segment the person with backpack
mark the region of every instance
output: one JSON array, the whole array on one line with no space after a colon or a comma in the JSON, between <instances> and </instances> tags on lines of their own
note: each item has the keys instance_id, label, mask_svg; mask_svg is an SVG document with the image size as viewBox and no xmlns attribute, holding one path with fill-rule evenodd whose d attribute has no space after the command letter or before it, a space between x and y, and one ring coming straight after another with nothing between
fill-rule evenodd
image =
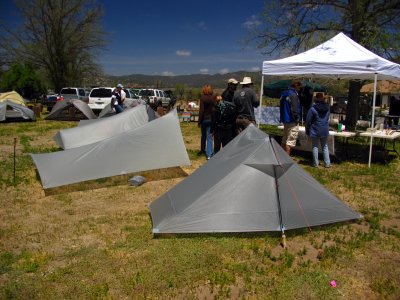
<instances>
[{"instance_id":1,"label":"person with backpack","mask_svg":"<svg viewBox=\"0 0 400 300\"><path fill-rule=\"evenodd\" d=\"M217 104L215 114L213 127L214 141L214 155L221 149L221 146L224 147L233 139L233 131L236 118L236 106L232 102L226 101L221 96L217 96L216 101L217 99Z\"/></svg>"}]
</instances>

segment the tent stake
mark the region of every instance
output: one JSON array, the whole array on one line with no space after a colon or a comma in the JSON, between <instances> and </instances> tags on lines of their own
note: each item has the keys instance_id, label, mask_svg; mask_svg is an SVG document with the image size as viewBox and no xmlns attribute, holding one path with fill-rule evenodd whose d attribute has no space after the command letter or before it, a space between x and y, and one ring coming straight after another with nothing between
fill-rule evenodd
<instances>
[{"instance_id":1,"label":"tent stake","mask_svg":"<svg viewBox=\"0 0 400 300\"><path fill-rule=\"evenodd\" d=\"M281 242L282 247L285 249L287 248L286 237L285 233L283 232L285 231L282 231Z\"/></svg>"}]
</instances>

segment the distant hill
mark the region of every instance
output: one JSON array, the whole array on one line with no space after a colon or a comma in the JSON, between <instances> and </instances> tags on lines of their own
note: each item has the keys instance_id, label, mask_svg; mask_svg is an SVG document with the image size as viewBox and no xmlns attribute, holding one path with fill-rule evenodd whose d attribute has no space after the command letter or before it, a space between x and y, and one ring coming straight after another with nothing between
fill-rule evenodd
<instances>
[{"instance_id":1,"label":"distant hill","mask_svg":"<svg viewBox=\"0 0 400 300\"><path fill-rule=\"evenodd\" d=\"M250 76L256 86L260 86L261 82L261 72L236 71L238 72L234 72L225 74L216 74L212 75L206 74L197 74L189 75L171 76L149 75L134 74L121 76L106 76L106 80L110 85L114 85L118 82L122 82L125 86L134 87L160 88L162 89L173 88L178 84L183 84L189 87L199 88L207 84L211 84L215 89L222 89L226 87L228 78L234 78L241 82L245 76Z\"/></svg>"}]
</instances>

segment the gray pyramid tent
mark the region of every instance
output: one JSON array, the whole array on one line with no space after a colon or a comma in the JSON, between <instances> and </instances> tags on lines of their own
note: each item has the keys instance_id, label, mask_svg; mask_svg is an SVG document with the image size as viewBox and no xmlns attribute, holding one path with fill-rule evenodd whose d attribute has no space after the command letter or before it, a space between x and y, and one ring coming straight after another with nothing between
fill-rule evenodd
<instances>
[{"instance_id":1,"label":"gray pyramid tent","mask_svg":"<svg viewBox=\"0 0 400 300\"><path fill-rule=\"evenodd\" d=\"M25 106L18 104L13 101L5 100L3 100L0 104L0 121L35 121L36 117L33 111L29 108Z\"/></svg>"},{"instance_id":2,"label":"gray pyramid tent","mask_svg":"<svg viewBox=\"0 0 400 300\"><path fill-rule=\"evenodd\" d=\"M57 152L38 154L30 154L37 168L44 188L49 188L95 179L136 172L188 165L190 161L183 141L176 109L164 116L137 128L132 129L94 143Z\"/></svg>"},{"instance_id":3,"label":"gray pyramid tent","mask_svg":"<svg viewBox=\"0 0 400 300\"><path fill-rule=\"evenodd\" d=\"M291 159L275 140L254 126L250 126L233 140L214 157L184 180L149 205L153 224L153 233L184 233L282 231L290 229L300 228L356 219L362 216L354 211L329 192Z\"/></svg>"},{"instance_id":4,"label":"gray pyramid tent","mask_svg":"<svg viewBox=\"0 0 400 300\"><path fill-rule=\"evenodd\" d=\"M44 119L49 120L70 120L89 119L93 119L97 118L97 117L90 108L87 103L77 99L70 99L62 101L58 101L53 107L49 115Z\"/></svg>"},{"instance_id":5,"label":"gray pyramid tent","mask_svg":"<svg viewBox=\"0 0 400 300\"><path fill-rule=\"evenodd\" d=\"M64 149L68 149L82 146L94 143L133 129L137 128L147 123L149 118L146 110L146 106L141 105L118 114L116 114L110 117L106 118L92 120L77 127L64 129L60 130L53 138L60 147Z\"/></svg>"},{"instance_id":6,"label":"gray pyramid tent","mask_svg":"<svg viewBox=\"0 0 400 300\"><path fill-rule=\"evenodd\" d=\"M125 110L136 107L136 106L141 105L146 105L146 101L140 99L126 98L123 104ZM98 119L99 118L108 117L114 115L115 115L115 111L112 108L111 103L109 103L100 111Z\"/></svg>"}]
</instances>

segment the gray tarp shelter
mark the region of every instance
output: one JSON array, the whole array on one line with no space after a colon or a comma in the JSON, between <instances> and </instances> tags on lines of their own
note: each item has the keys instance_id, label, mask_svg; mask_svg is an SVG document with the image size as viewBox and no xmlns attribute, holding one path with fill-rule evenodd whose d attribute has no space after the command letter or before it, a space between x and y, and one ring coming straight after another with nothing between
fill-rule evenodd
<instances>
[{"instance_id":1,"label":"gray tarp shelter","mask_svg":"<svg viewBox=\"0 0 400 300\"><path fill-rule=\"evenodd\" d=\"M27 107L16 103L14 101L4 100L0 103L0 121L35 121L36 117L33 111Z\"/></svg>"},{"instance_id":2,"label":"gray tarp shelter","mask_svg":"<svg viewBox=\"0 0 400 300\"><path fill-rule=\"evenodd\" d=\"M164 116L137 128L127 131L92 144L51 153L37 154L31 154L40 176L44 188L50 188L95 179L149 170L188 165L190 161L184 143L176 110L174 110Z\"/></svg>"},{"instance_id":3,"label":"gray tarp shelter","mask_svg":"<svg viewBox=\"0 0 400 300\"><path fill-rule=\"evenodd\" d=\"M146 106L141 105L134 108L128 109L119 114L116 114L107 118L98 119L94 122L89 122L77 127L64 129L60 130L53 138L60 147L64 149L68 149L82 146L94 143L120 134L121 133L129 131L142 126L148 122L149 120L146 109Z\"/></svg>"},{"instance_id":4,"label":"gray tarp shelter","mask_svg":"<svg viewBox=\"0 0 400 300\"><path fill-rule=\"evenodd\" d=\"M83 102L82 100L74 99L66 99L68 100L59 101L54 105L49 115L44 119L49 120L74 120L82 118L93 119L97 118L97 117L90 108L87 103ZM74 114L70 114L71 111Z\"/></svg>"},{"instance_id":5,"label":"gray tarp shelter","mask_svg":"<svg viewBox=\"0 0 400 300\"><path fill-rule=\"evenodd\" d=\"M396 79L400 78L400 65L389 61L379 56L360 45L342 33L340 33L329 40L314 48L299 54L281 59L263 62L262 73L262 82L261 87L263 87L264 77L266 75L304 76L313 77L325 77L335 79L359 79L363 80L367 79L374 80L374 91L371 128L374 128L374 119L376 95L376 88L377 80L392 79ZM369 159L369 166L371 161L372 143L373 136L371 130L371 137ZM260 96L262 101L263 88L261 89Z\"/></svg>"},{"instance_id":6,"label":"gray tarp shelter","mask_svg":"<svg viewBox=\"0 0 400 300\"><path fill-rule=\"evenodd\" d=\"M150 209L153 226L153 233L191 233L280 231L345 221L363 217L333 195L292 160L275 140L257 128L251 125L233 140L210 160L173 188L150 204Z\"/></svg>"}]
</instances>

